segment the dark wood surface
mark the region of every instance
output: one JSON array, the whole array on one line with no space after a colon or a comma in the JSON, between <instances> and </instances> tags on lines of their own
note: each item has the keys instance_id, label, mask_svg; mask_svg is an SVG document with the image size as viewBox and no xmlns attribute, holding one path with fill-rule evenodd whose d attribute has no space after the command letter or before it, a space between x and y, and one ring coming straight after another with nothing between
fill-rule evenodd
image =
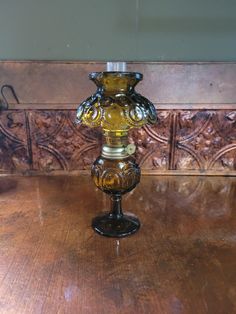
<instances>
[{"instance_id":1,"label":"dark wood surface","mask_svg":"<svg viewBox=\"0 0 236 314\"><path fill-rule=\"evenodd\" d=\"M89 226L92 218L109 207L109 200L103 193L95 189L89 176L55 176L53 177L0 177L0 313L54 313L84 313L88 314L119 313L171 314L190 313L231 314L236 312L236 177L231 177L151 176L142 178L141 184L124 198L123 206L126 211L134 213L141 219L142 226L137 234L120 240L105 238L94 233Z\"/></svg>"}]
</instances>

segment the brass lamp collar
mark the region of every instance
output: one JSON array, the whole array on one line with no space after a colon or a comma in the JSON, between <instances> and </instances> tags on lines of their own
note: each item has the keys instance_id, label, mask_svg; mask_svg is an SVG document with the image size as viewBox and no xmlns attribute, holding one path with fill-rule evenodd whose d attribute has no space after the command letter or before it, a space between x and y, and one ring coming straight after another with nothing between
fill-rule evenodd
<instances>
[{"instance_id":1,"label":"brass lamp collar","mask_svg":"<svg viewBox=\"0 0 236 314\"><path fill-rule=\"evenodd\" d=\"M102 154L101 152L102 157L110 159L123 159L128 157L135 153L136 147L134 144L129 144L126 146L116 147L112 147L108 145L104 144L102 147Z\"/></svg>"}]
</instances>

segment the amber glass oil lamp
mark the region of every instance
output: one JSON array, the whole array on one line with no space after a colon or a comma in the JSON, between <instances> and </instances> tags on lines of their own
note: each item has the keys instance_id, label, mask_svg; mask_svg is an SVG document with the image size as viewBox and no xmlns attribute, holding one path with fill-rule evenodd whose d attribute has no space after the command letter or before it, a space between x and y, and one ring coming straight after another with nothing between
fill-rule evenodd
<instances>
[{"instance_id":1,"label":"amber glass oil lamp","mask_svg":"<svg viewBox=\"0 0 236 314\"><path fill-rule=\"evenodd\" d=\"M79 106L77 110L77 122L92 127L101 127L103 134L103 144L101 154L95 161L92 166L91 172L93 181L98 188L109 195L111 199L111 211L100 215L92 220L92 226L95 231L102 235L110 237L124 237L134 233L139 229L140 225L138 218L133 215L123 213L121 202L122 195L134 189L140 180L141 171L133 155L135 152L135 145L128 142L128 133L131 128L139 128L146 124L154 124L156 121L156 111L154 105L147 99L135 91L135 85L144 78L141 73L133 72L126 72L126 66L125 62L107 62L107 72L94 72L89 74L89 78L97 85L97 91L83 102Z\"/></svg>"}]
</instances>

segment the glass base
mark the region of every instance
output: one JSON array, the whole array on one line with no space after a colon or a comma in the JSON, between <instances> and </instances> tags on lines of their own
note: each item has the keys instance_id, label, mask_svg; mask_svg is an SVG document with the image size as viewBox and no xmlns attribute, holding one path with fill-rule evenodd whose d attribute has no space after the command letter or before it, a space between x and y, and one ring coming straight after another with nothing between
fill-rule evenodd
<instances>
[{"instance_id":1,"label":"glass base","mask_svg":"<svg viewBox=\"0 0 236 314\"><path fill-rule=\"evenodd\" d=\"M109 237L116 237L118 238L125 237L134 233L140 228L140 223L138 219L139 218L133 217L135 216L125 215L125 214L119 217L116 216L110 213L108 213L101 216L95 217L92 221L92 227L95 231L101 235Z\"/></svg>"}]
</instances>

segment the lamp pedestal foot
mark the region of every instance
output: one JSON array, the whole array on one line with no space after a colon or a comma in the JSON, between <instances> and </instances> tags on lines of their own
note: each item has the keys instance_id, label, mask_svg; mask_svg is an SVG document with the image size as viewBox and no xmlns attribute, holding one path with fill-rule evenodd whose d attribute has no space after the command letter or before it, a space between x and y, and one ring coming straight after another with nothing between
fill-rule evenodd
<instances>
[{"instance_id":1,"label":"lamp pedestal foot","mask_svg":"<svg viewBox=\"0 0 236 314\"><path fill-rule=\"evenodd\" d=\"M125 237L134 233L140 228L140 224L139 219L132 215L123 214L121 207L121 195L112 195L111 197L112 205L112 209L110 213L107 213L100 216L96 217L92 220L92 227L95 231L101 235L109 237L116 237L118 238Z\"/></svg>"}]
</instances>

